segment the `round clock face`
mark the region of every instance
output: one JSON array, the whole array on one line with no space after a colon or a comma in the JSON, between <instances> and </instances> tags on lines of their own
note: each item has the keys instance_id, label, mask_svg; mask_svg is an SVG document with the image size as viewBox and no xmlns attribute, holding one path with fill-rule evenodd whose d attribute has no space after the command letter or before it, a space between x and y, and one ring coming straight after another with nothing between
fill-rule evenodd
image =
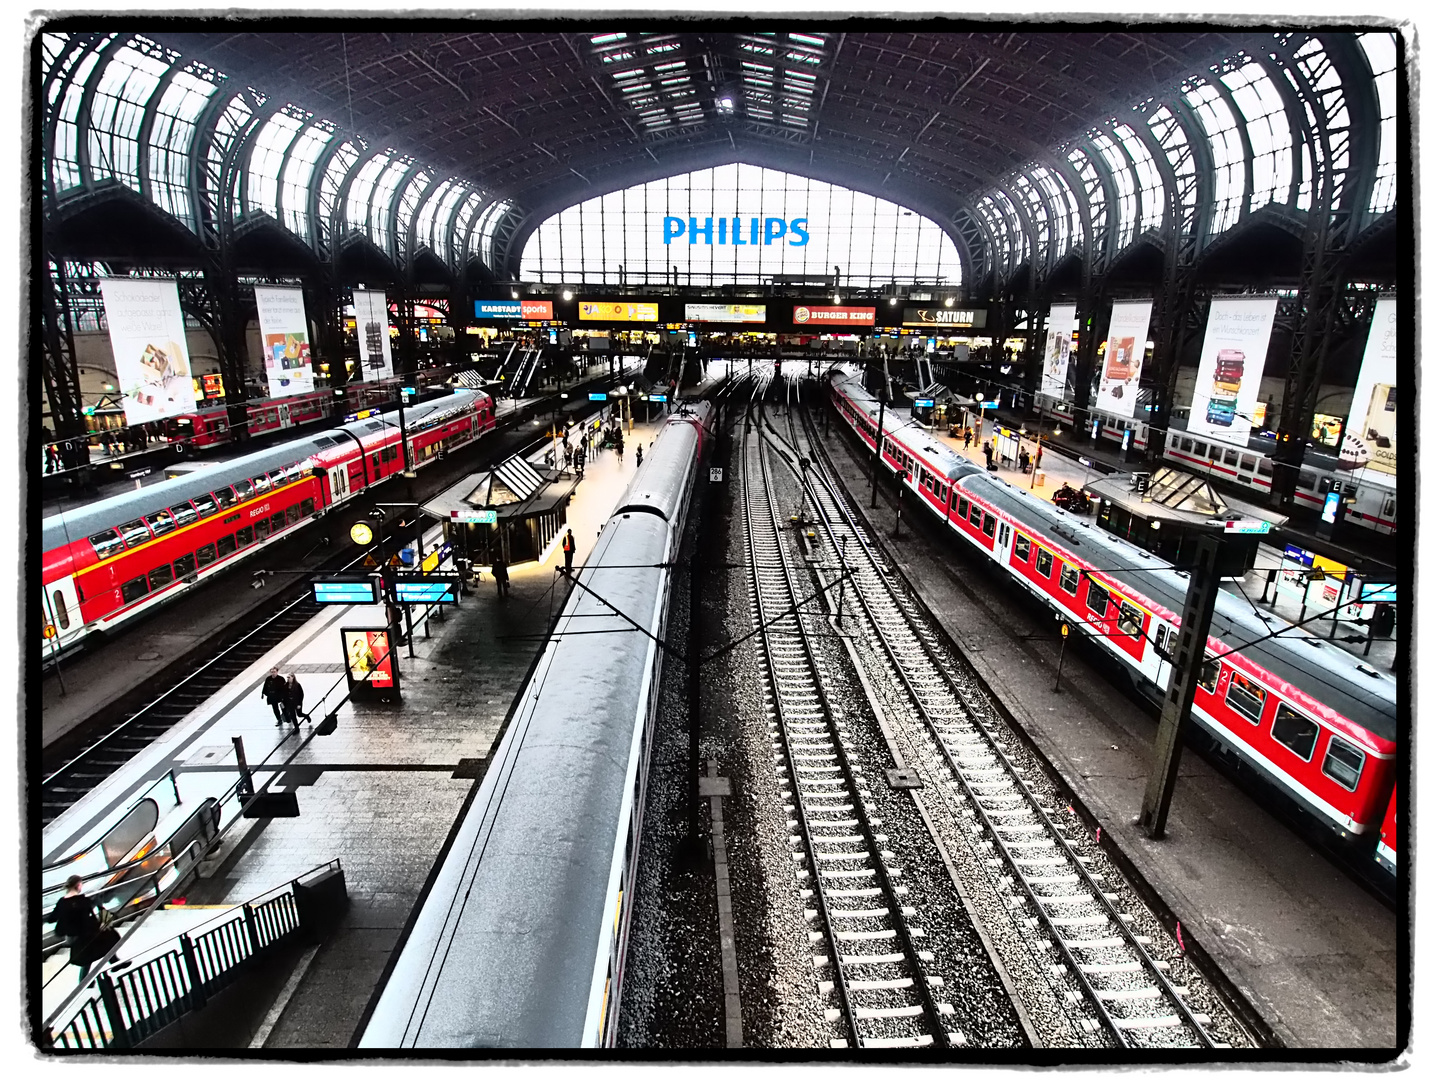
<instances>
[{"instance_id":1,"label":"round clock face","mask_svg":"<svg viewBox=\"0 0 1440 1080\"><path fill-rule=\"evenodd\" d=\"M371 527L367 524L363 522L356 522L351 526L350 533L350 537L355 543L363 546L371 543L373 539L373 532Z\"/></svg>"}]
</instances>

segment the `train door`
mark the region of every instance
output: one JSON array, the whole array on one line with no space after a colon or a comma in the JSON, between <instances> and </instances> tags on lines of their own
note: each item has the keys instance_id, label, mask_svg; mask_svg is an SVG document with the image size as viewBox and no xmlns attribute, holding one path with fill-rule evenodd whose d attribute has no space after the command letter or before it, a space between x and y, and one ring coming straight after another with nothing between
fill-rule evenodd
<instances>
[{"instance_id":1,"label":"train door","mask_svg":"<svg viewBox=\"0 0 1440 1080\"><path fill-rule=\"evenodd\" d=\"M332 504L347 500L350 494L348 468L345 463L328 469L330 481L330 495Z\"/></svg>"},{"instance_id":2,"label":"train door","mask_svg":"<svg viewBox=\"0 0 1440 1080\"><path fill-rule=\"evenodd\" d=\"M1011 526L1006 522L1001 521L998 525L998 531L996 537L996 542L993 552L996 559L1002 566L1007 564L1011 537Z\"/></svg>"},{"instance_id":3,"label":"train door","mask_svg":"<svg viewBox=\"0 0 1440 1080\"><path fill-rule=\"evenodd\" d=\"M278 411L279 427L286 428L292 426L290 414L290 408L289 404L279 404Z\"/></svg>"},{"instance_id":4,"label":"train door","mask_svg":"<svg viewBox=\"0 0 1440 1080\"><path fill-rule=\"evenodd\" d=\"M45 644L47 651L51 648L60 649L82 636L84 629L74 577L65 577L45 586L43 611Z\"/></svg>"}]
</instances>

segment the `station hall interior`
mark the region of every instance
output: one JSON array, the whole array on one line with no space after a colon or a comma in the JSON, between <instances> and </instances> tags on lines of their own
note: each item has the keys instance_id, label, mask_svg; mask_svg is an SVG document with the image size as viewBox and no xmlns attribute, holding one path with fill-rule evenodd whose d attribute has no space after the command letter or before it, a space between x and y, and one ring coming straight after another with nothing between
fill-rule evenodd
<instances>
[{"instance_id":1,"label":"station hall interior","mask_svg":"<svg viewBox=\"0 0 1440 1080\"><path fill-rule=\"evenodd\" d=\"M723 1061L783 1050L814 1060L1119 1062L1199 1052L1205 1060L1391 1060L1414 1051L1415 739L1422 633L1416 27L1390 18L1276 24L641 18L595 14L515 24L488 18L141 19L46 13L25 28L23 512L28 514L22 592L23 1025L31 1054L522 1057L536 1049Z\"/></svg>"}]
</instances>

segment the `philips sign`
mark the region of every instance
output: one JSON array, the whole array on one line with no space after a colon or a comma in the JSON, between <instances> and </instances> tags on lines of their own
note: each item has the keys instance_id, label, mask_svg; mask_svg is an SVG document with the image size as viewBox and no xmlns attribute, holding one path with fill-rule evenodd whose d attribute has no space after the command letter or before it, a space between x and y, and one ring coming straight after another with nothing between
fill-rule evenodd
<instances>
[{"instance_id":1,"label":"philips sign","mask_svg":"<svg viewBox=\"0 0 1440 1080\"><path fill-rule=\"evenodd\" d=\"M779 217L688 218L688 229L685 218L666 216L662 224L664 242L667 246L686 236L690 245L701 243L708 245L768 246L789 236L788 246L806 246L810 238L807 228L808 218L798 217L787 221Z\"/></svg>"}]
</instances>

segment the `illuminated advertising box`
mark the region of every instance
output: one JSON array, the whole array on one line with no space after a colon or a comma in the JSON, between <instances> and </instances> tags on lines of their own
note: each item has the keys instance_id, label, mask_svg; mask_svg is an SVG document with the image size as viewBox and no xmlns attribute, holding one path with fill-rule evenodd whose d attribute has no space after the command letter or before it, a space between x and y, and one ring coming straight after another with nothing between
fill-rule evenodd
<instances>
[{"instance_id":1,"label":"illuminated advertising box","mask_svg":"<svg viewBox=\"0 0 1440 1080\"><path fill-rule=\"evenodd\" d=\"M795 306L793 310L793 322L797 325L874 325L876 309L871 307L813 306Z\"/></svg>"},{"instance_id":2,"label":"illuminated advertising box","mask_svg":"<svg viewBox=\"0 0 1440 1080\"><path fill-rule=\"evenodd\" d=\"M474 303L476 319L553 320L553 301L499 301L477 300Z\"/></svg>"},{"instance_id":3,"label":"illuminated advertising box","mask_svg":"<svg viewBox=\"0 0 1440 1080\"><path fill-rule=\"evenodd\" d=\"M766 318L766 305L724 304L702 303L702 304L685 304L685 317L687 321L734 323L763 323Z\"/></svg>"},{"instance_id":4,"label":"illuminated advertising box","mask_svg":"<svg viewBox=\"0 0 1440 1080\"><path fill-rule=\"evenodd\" d=\"M602 301L582 301L578 304L578 318L583 321L658 322L658 303Z\"/></svg>"},{"instance_id":5,"label":"illuminated advertising box","mask_svg":"<svg viewBox=\"0 0 1440 1080\"><path fill-rule=\"evenodd\" d=\"M387 628L346 629L341 630L347 674L353 683L363 683L377 689L391 689L396 685L395 670L389 633Z\"/></svg>"},{"instance_id":6,"label":"illuminated advertising box","mask_svg":"<svg viewBox=\"0 0 1440 1080\"><path fill-rule=\"evenodd\" d=\"M977 328L986 326L986 314L985 310L954 308L912 308L908 307L904 309L903 326L944 326L964 328Z\"/></svg>"}]
</instances>

